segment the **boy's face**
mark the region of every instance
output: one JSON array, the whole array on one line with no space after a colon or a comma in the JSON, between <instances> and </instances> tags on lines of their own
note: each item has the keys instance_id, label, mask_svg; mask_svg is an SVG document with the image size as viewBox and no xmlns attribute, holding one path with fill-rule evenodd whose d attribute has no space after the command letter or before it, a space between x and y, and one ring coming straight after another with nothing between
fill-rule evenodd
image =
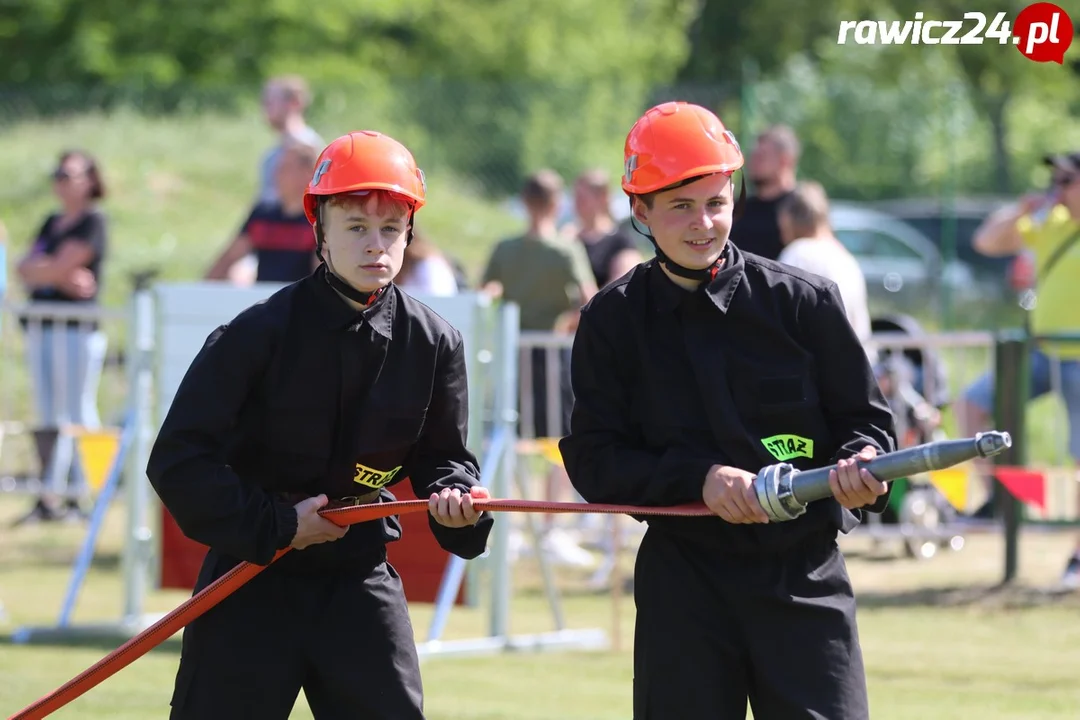
<instances>
[{"instance_id":1,"label":"boy's face","mask_svg":"<svg viewBox=\"0 0 1080 720\"><path fill-rule=\"evenodd\" d=\"M276 175L276 185L279 196L284 203L296 203L301 202L315 167L309 164L303 156L295 152L286 151L281 156Z\"/></svg>"},{"instance_id":2,"label":"boy's face","mask_svg":"<svg viewBox=\"0 0 1080 720\"><path fill-rule=\"evenodd\" d=\"M654 196L651 209L639 198L635 198L634 213L638 220L649 228L660 249L675 263L691 269L706 269L718 260L727 241L732 224L733 201L731 180L728 175L714 174L677 188L659 193Z\"/></svg>"},{"instance_id":3,"label":"boy's face","mask_svg":"<svg viewBox=\"0 0 1080 720\"><path fill-rule=\"evenodd\" d=\"M345 204L326 204L322 209L322 224L325 246L323 251L331 269L343 279L362 292L371 292L390 283L400 270L407 239L407 212L384 202L382 208L374 196L352 198Z\"/></svg>"}]
</instances>

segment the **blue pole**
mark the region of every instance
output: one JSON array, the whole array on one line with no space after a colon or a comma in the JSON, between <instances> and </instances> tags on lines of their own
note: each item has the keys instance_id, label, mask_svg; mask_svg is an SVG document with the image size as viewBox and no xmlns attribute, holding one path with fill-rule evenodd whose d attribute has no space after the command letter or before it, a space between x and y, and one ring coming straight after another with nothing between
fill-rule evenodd
<instances>
[{"instance_id":1,"label":"blue pole","mask_svg":"<svg viewBox=\"0 0 1080 720\"><path fill-rule=\"evenodd\" d=\"M130 417L126 417L124 422L118 451L106 480L97 498L91 515L90 526L75 562L72 577L69 583L57 627L67 627L80 589L93 557L94 548L108 509L117 487L126 456L134 436L134 427Z\"/></svg>"},{"instance_id":2,"label":"blue pole","mask_svg":"<svg viewBox=\"0 0 1080 720\"><path fill-rule=\"evenodd\" d=\"M427 637L428 642L437 640L441 637L455 600L459 592L465 572L467 561L452 554L446 568L436 597L434 613ZM506 442L506 429L500 427L493 432L490 446L481 465L481 478L493 477L501 460Z\"/></svg>"}]
</instances>

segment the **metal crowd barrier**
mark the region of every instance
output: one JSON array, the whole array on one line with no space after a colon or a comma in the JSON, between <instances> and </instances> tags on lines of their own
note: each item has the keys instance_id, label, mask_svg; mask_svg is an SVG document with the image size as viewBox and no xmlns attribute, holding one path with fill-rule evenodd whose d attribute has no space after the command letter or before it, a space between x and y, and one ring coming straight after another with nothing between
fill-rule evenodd
<instances>
[{"instance_id":1,"label":"metal crowd barrier","mask_svg":"<svg viewBox=\"0 0 1080 720\"><path fill-rule=\"evenodd\" d=\"M559 428L559 420L567 410L563 404L571 398L564 389L567 385L569 369L565 361L573 343L573 335L531 331L524 331L519 334L519 406L520 420L519 437L525 440L557 436L562 433L549 432ZM537 400L543 401L547 428L536 427ZM536 386L537 369L542 369L543 386ZM539 362L533 358L542 358Z\"/></svg>"},{"instance_id":2,"label":"metal crowd barrier","mask_svg":"<svg viewBox=\"0 0 1080 720\"><path fill-rule=\"evenodd\" d=\"M128 389L122 360L128 321L128 311L65 303L8 303L2 306L4 316L0 331L0 490L40 493L57 447L66 443L73 429L103 425L120 417ZM882 332L873 334L868 343L881 354L936 356L942 372L932 371L925 362L916 383L905 381L893 388L889 401L909 405L940 396L943 401L929 404L945 414L971 382L1000 363L1000 338L991 332L937 333ZM569 387L569 354L574 336L547 332L520 332L518 347L519 425L518 452L536 452L542 442L557 440L566 430L563 420L573 400ZM886 528L872 521L867 529L884 537L898 534L909 539L921 531L926 538L910 541L923 544L955 538L950 529ZM1054 422L1054 457L1040 460L1061 466L1069 462L1063 437L1067 432L1067 422ZM84 489L70 486L70 474L54 468L51 485L58 494L81 494ZM1052 393L1061 395L1060 372L1052 373ZM537 414L542 409L547 421L545 427L537 427ZM1005 374L1018 372L1004 367ZM65 332L54 332L61 325Z\"/></svg>"},{"instance_id":3,"label":"metal crowd barrier","mask_svg":"<svg viewBox=\"0 0 1080 720\"><path fill-rule=\"evenodd\" d=\"M949 419L965 388L1000 364L999 347L1003 339L993 332L967 331L939 333L889 332L873 333L867 344L878 352L879 380L886 375L890 362L900 357L919 365L918 372L894 383L885 396L896 412L901 442L924 442L961 432ZM573 336L543 332L521 332L519 346L519 405L521 410L519 452L537 453L540 441L558 439L535 426L536 402L544 402L548 422L562 416L568 395L562 385L569 370L564 354L573 346ZM961 521L982 503L993 500L993 491L973 477L968 485L968 505L961 509L951 508L937 496L929 506L925 501L935 493L913 496L911 504L895 522L882 522L881 516L873 515L857 530L881 541L898 540L905 544L910 555L930 558L940 547L962 548L964 532L971 531L974 525ZM1067 423L1054 422L1056 434L1053 458L1040 458L1045 463L1064 465L1069 462L1065 439ZM1001 366L997 383L1000 404L1002 372L1006 386L1013 382L1014 368ZM534 384L534 371L540 366L544 367L543 396ZM1051 394L1061 395L1060 372L1052 373ZM921 433L918 422L932 419L931 426ZM915 407L914 420L905 409ZM992 526L996 531L1002 527L996 521Z\"/></svg>"},{"instance_id":4,"label":"metal crowd barrier","mask_svg":"<svg viewBox=\"0 0 1080 720\"><path fill-rule=\"evenodd\" d=\"M116 424L128 393L121 349L128 319L126 310L114 310L95 305L55 302L3 303L0 312L0 491L37 494L46 488L58 497L77 498L88 493L74 449L74 433L82 430L95 430Z\"/></svg>"}]
</instances>

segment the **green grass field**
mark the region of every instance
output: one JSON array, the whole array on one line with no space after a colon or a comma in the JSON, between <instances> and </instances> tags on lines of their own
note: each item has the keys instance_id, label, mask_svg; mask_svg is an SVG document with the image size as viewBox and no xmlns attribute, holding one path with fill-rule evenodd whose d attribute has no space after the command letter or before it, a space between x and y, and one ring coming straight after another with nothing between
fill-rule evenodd
<instances>
[{"instance_id":1,"label":"green grass field","mask_svg":"<svg viewBox=\"0 0 1080 720\"><path fill-rule=\"evenodd\" d=\"M854 584L861 597L860 622L874 716L883 720L937 719L946 720L1042 720L1075 718L1080 699L1076 670L1080 665L1080 594L1060 595L1051 591L1073 538L1036 532L1023 536L1020 582L1008 589L998 588L1004 550L996 536L972 536L964 549L924 561L908 560L888 545L873 552L864 538L844 538ZM618 603L618 648L602 652L515 654L470 658L436 658L422 663L431 720L587 720L624 720L630 716L633 599L623 596ZM57 687L104 656L112 646L69 647L10 644L11 632L23 625L54 623L83 530L77 526L30 526L11 531L6 525L24 505L11 495L0 497L0 598L8 613L0 628L0 713L10 714ZM177 637L95 688L53 718L132 720L165 716L178 659ZM80 596L74 623L114 620L121 609L118 558L123 507L112 507L93 567ZM583 572L560 570L559 577L568 627L613 630L614 604L610 594L590 594L583 589ZM512 623L514 633L541 632L554 627L539 587L534 563L523 559L517 567ZM484 632L485 603L476 608L455 608L445 637L475 637ZM187 597L182 591L153 591L148 598L148 611L168 611ZM426 634L432 607L419 603L412 608L418 639ZM302 696L292 718L311 718ZM629 551L624 558L627 570L633 558Z\"/></svg>"}]
</instances>

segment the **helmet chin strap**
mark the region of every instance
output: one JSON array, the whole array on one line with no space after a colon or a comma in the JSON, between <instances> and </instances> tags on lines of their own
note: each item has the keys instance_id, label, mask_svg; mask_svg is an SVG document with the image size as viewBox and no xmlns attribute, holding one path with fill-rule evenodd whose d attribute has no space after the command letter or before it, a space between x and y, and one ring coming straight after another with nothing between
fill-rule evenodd
<instances>
[{"instance_id":1,"label":"helmet chin strap","mask_svg":"<svg viewBox=\"0 0 1080 720\"><path fill-rule=\"evenodd\" d=\"M324 236L321 224L321 207L320 207L314 229L316 240L316 254L319 260L325 265L327 270L325 277L328 284L339 293L350 300L367 307L373 304L382 294L388 286L384 286L370 292L361 291L354 287L336 273L327 257L323 256ZM410 210L406 243L408 247L413 237L413 212Z\"/></svg>"},{"instance_id":2,"label":"helmet chin strap","mask_svg":"<svg viewBox=\"0 0 1080 720\"><path fill-rule=\"evenodd\" d=\"M702 282L711 281L719 270L723 261L720 257L709 267L699 269L689 268L676 263L664 253L647 227L641 226L633 214L633 198L631 198L631 223L636 230L650 240L654 248L657 259L670 272L681 277ZM740 195L733 210L733 220L737 220L742 215L745 204L745 179L740 172Z\"/></svg>"}]
</instances>

